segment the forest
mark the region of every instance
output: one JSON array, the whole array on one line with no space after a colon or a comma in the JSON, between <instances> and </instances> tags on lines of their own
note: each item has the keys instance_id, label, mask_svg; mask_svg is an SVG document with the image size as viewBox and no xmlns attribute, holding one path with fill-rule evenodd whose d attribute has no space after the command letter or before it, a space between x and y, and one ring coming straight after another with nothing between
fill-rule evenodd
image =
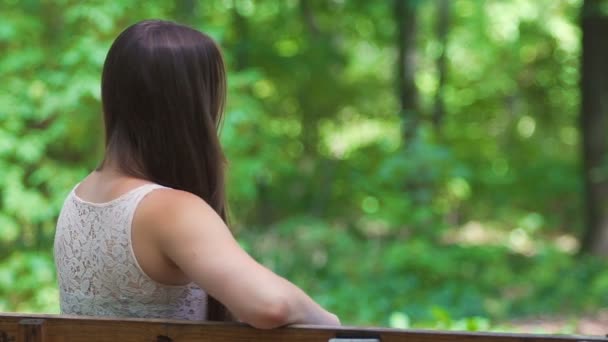
<instances>
[{"instance_id":1,"label":"forest","mask_svg":"<svg viewBox=\"0 0 608 342\"><path fill-rule=\"evenodd\" d=\"M52 249L56 219L67 193L100 162L104 147L100 95L100 75L106 53L115 37L125 28L141 19L160 18L187 24L211 35L222 47L228 70L228 100L221 138L228 161L228 186L231 228L243 247L263 264L300 286L349 325L480 330L511 330L520 319L555 318L563 322L560 332L578 332L580 319L608 316L608 101L608 0L205 0L148 1L0 0L0 311L59 313L59 303Z\"/></svg>"}]
</instances>

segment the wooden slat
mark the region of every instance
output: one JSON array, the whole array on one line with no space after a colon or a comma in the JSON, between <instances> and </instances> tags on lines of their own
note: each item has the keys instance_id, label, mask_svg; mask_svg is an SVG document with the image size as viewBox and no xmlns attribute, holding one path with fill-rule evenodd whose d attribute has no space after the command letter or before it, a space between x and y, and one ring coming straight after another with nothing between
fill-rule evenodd
<instances>
[{"instance_id":1,"label":"wooden slat","mask_svg":"<svg viewBox=\"0 0 608 342\"><path fill-rule=\"evenodd\" d=\"M298 342L321 341L326 342L333 338L376 338L383 342L462 342L466 341L483 342L600 342L608 342L607 338L601 337L523 334L480 333L445 331L388 329L384 328L326 327L300 325L271 330L255 329L243 324L234 323L196 322L151 319L113 318L24 314L0 314L0 342L18 342L25 326L32 326L32 320L43 321L38 327L40 340L31 341L58 342L64 341L83 342L88 341L113 342L150 341L165 342L216 341L220 342L235 341L291 341Z\"/></svg>"},{"instance_id":2,"label":"wooden slat","mask_svg":"<svg viewBox=\"0 0 608 342\"><path fill-rule=\"evenodd\" d=\"M24 342L46 342L46 338L45 319L31 319L29 318L20 320L18 324L18 333L17 340Z\"/></svg>"},{"instance_id":3,"label":"wooden slat","mask_svg":"<svg viewBox=\"0 0 608 342\"><path fill-rule=\"evenodd\" d=\"M16 342L17 337L19 333L19 329L18 322L20 320L17 316L16 318L10 317L4 317L3 314L0 314L0 342Z\"/></svg>"}]
</instances>

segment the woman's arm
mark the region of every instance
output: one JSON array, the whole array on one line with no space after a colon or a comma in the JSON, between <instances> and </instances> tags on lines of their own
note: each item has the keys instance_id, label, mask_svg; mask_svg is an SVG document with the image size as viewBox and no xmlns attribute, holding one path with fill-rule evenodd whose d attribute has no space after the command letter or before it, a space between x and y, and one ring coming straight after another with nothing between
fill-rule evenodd
<instances>
[{"instance_id":1,"label":"woman's arm","mask_svg":"<svg viewBox=\"0 0 608 342\"><path fill-rule=\"evenodd\" d=\"M198 197L189 193L175 190L159 190L148 206L146 222L151 228L152 239L167 258L177 265L190 279L200 285L207 293L220 301L240 320L258 328L272 328L297 323L327 325L340 325L337 317L323 309L301 290L290 282L278 276L251 258L238 244L224 223L211 207Z\"/></svg>"}]
</instances>

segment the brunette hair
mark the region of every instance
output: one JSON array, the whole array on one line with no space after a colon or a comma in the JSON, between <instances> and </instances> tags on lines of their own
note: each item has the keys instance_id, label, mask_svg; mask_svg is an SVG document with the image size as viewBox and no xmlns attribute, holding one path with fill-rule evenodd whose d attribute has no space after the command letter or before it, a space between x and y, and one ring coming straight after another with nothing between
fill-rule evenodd
<instances>
[{"instance_id":1,"label":"brunette hair","mask_svg":"<svg viewBox=\"0 0 608 342\"><path fill-rule=\"evenodd\" d=\"M225 160L219 140L218 131L223 116L226 91L225 67L220 49L210 37L192 28L171 22L158 20L146 20L128 27L116 39L109 50L103 69L101 89L105 129L106 158L99 168L103 167L108 157L116 163L121 172L169 187L190 192L204 199L219 215L223 220L227 221L224 172ZM207 307L209 320L229 320L227 309L210 296Z\"/></svg>"}]
</instances>

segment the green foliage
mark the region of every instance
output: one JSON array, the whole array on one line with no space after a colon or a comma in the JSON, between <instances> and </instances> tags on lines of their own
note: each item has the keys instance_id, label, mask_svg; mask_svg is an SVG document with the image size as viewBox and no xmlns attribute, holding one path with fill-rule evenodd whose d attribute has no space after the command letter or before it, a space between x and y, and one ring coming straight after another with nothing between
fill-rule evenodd
<instances>
[{"instance_id":1,"label":"green foliage","mask_svg":"<svg viewBox=\"0 0 608 342\"><path fill-rule=\"evenodd\" d=\"M229 190L233 227L244 247L259 260L296 283L342 317L343 323L473 330L488 330L495 321L533 314L586 312L608 305L608 275L605 261L573 257L582 228L581 179L578 162L579 132L577 127L579 34L576 20L581 1L551 0L454 0L447 47L435 38L436 1L413 1L419 16L417 85L421 96L422 120L415 139L405 144L401 137L402 123L396 88L396 32L391 2L351 1L273 1L205 1L190 9L187 2L148 1L144 7L136 1L80 2L67 0L48 2L0 0L0 259L0 311L59 311L51 252L55 220L67 192L98 163L102 151L99 82L103 60L112 40L125 26L144 18L164 18L187 22L212 35L222 44L229 69L228 113L221 133L229 163ZM444 91L446 115L438 134L429 119L439 80L435 60L446 48L448 71Z\"/></svg>"},{"instance_id":2,"label":"green foliage","mask_svg":"<svg viewBox=\"0 0 608 342\"><path fill-rule=\"evenodd\" d=\"M507 246L497 245L468 246L432 243L427 237L365 236L355 229L338 224L329 224L316 219L300 217L281 222L272 228L274 234L261 236L254 233L243 234L242 238L251 243L247 249L276 271L316 294L316 298L342 315L345 321L360 324L372 324L402 326L404 318L409 326L416 326L444 328L481 324L477 317L491 317L497 320L504 320L510 317L532 315L540 312L570 314L574 312L585 312L608 305L605 263L592 259L576 259L550 246L540 247L533 256L521 255Z\"/></svg>"}]
</instances>

